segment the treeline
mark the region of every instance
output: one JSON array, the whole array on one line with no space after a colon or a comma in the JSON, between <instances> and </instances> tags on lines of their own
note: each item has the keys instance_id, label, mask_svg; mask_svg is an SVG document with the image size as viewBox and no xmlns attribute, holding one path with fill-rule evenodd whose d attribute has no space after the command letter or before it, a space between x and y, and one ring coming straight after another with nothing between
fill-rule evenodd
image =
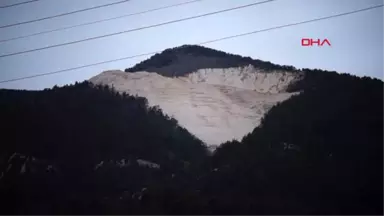
<instances>
[{"instance_id":1,"label":"treeline","mask_svg":"<svg viewBox=\"0 0 384 216\"><path fill-rule=\"evenodd\" d=\"M266 61L259 60L232 54L196 45L183 45L183 46L167 49L160 53L154 55L130 68L125 69L126 72L135 72L140 71L155 72L167 77L181 76L205 68L220 68L239 67L252 65L265 71L279 70L290 71L296 71L296 69L292 66L279 65Z\"/></svg>"}]
</instances>

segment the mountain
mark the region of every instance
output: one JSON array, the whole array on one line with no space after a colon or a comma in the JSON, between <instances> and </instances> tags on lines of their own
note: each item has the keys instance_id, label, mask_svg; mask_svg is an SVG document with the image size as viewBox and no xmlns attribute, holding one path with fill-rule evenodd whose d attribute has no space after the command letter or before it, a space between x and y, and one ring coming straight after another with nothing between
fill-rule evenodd
<instances>
[{"instance_id":1,"label":"mountain","mask_svg":"<svg viewBox=\"0 0 384 216\"><path fill-rule=\"evenodd\" d=\"M286 92L288 86L301 79L303 74L291 66L282 66L271 63L231 54L196 45L185 45L165 50L126 70L127 74L121 71L106 71L90 79L92 83L112 86L118 91L147 98L150 106L158 106L168 115L174 118L186 129L209 146L214 147L229 140L240 140L260 124L260 120L272 106L299 92Z\"/></svg>"},{"instance_id":2,"label":"mountain","mask_svg":"<svg viewBox=\"0 0 384 216\"><path fill-rule=\"evenodd\" d=\"M383 84L381 80L313 69L298 69L266 63L205 48L188 45L168 50L165 56L159 54L133 67L132 72L106 71L83 83L39 91L0 90L0 111L2 143L0 147L0 195L2 202L0 213L7 214L295 214L383 214ZM157 59L166 59L173 55L171 61L160 64ZM221 132L211 136L208 127ZM181 68L179 73L173 73L172 68ZM217 145L210 145L215 136ZM203 63L206 58L217 60ZM211 153L212 146L218 147Z\"/></svg>"}]
</instances>

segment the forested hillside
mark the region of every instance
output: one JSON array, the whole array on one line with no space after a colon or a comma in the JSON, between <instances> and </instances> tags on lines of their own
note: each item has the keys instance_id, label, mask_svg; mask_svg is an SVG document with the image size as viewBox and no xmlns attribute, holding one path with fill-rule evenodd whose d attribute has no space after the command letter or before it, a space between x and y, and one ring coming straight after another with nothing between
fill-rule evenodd
<instances>
[{"instance_id":1,"label":"forested hillside","mask_svg":"<svg viewBox=\"0 0 384 216\"><path fill-rule=\"evenodd\" d=\"M185 76L183 75L199 70L197 69L212 68L220 68L241 67L251 65L265 71L279 70L290 71L297 71L293 66L281 66L270 62L232 54L217 50L211 49L206 47L195 45L184 45L178 47L167 49L160 53L154 55L130 68L125 69L126 72L135 72L140 71L155 72L164 76L170 77Z\"/></svg>"},{"instance_id":2,"label":"forested hillside","mask_svg":"<svg viewBox=\"0 0 384 216\"><path fill-rule=\"evenodd\" d=\"M195 160L204 153L205 147L201 142L190 134L184 129L178 126L176 120L167 117L156 107L148 107L146 99L125 95L121 95L106 86L94 86L86 81L79 84L41 91L1 90L0 96L3 139L10 141L1 146L1 150L14 151L60 161L67 161L69 154L74 166L78 168L87 168L85 159L91 164L107 158L113 159L132 154L159 162L163 162L168 159L167 154L171 152L184 160ZM4 132L22 132L22 136L15 134ZM89 158L84 158L84 153L92 156L89 162ZM183 143L182 148L179 143Z\"/></svg>"},{"instance_id":3,"label":"forested hillside","mask_svg":"<svg viewBox=\"0 0 384 216\"><path fill-rule=\"evenodd\" d=\"M187 165L190 170L202 163L207 154L205 145L184 129L178 126L175 120L163 115L159 108L148 108L146 99L125 95L120 95L108 87L94 86L85 82L79 84L40 91L0 90L1 143L0 148L0 196L2 201L0 213L40 214L45 213L84 213L96 211L94 207L102 204L92 205L95 199L98 203L103 197L114 196L120 197L123 192L132 193L139 191L146 185L169 178L173 173L178 175L178 170L184 170ZM161 173L156 169L141 169L131 162L140 159L160 165ZM107 165L108 161L123 161L130 161L132 166L122 167ZM105 166L97 170L93 167L103 161ZM19 156L20 161L15 161L15 153ZM49 170L53 170L51 174L47 174ZM38 167L44 166L40 171Z\"/></svg>"},{"instance_id":4,"label":"forested hillside","mask_svg":"<svg viewBox=\"0 0 384 216\"><path fill-rule=\"evenodd\" d=\"M315 70L304 69L305 78L291 87L291 91L300 90L304 92L281 103L270 110L264 118L261 125L243 139L241 143L231 142L221 145L214 156L214 164L221 170L220 177L222 186L217 190L226 194L229 200L233 190L242 194L251 203L249 212L281 214L291 213L298 214L383 214L383 81L366 77L362 78L345 74ZM235 190L230 185L238 185Z\"/></svg>"},{"instance_id":5,"label":"forested hillside","mask_svg":"<svg viewBox=\"0 0 384 216\"><path fill-rule=\"evenodd\" d=\"M289 91L302 92L271 108L262 121L261 126L257 127L240 142L230 141L223 144L210 156L205 145L156 108L149 108L144 98L121 95L108 87L96 86L86 82L74 85L38 91L0 90L1 143L0 148L0 195L2 202L0 213L17 214L228 214L383 214L383 84L381 80L317 70L304 69L304 78L289 87Z\"/></svg>"}]
</instances>

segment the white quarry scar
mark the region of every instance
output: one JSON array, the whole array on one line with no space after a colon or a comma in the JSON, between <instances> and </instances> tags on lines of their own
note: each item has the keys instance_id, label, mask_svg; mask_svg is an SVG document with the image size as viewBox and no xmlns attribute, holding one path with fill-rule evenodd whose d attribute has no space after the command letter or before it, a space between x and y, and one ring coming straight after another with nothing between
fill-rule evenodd
<instances>
[{"instance_id":1,"label":"white quarry scar","mask_svg":"<svg viewBox=\"0 0 384 216\"><path fill-rule=\"evenodd\" d=\"M176 119L181 127L185 128L208 145L218 145L226 141L235 139L239 140L260 124L260 120L269 109L278 102L288 99L294 93L286 93L285 90L289 84L299 79L299 74L280 71L266 73L249 66L240 68L212 69L201 69L184 77L172 78L162 76L156 73L142 72L128 73L121 71L106 71L90 79L91 83L111 85L118 91L140 96L147 98L150 106L158 105L164 113Z\"/></svg>"}]
</instances>

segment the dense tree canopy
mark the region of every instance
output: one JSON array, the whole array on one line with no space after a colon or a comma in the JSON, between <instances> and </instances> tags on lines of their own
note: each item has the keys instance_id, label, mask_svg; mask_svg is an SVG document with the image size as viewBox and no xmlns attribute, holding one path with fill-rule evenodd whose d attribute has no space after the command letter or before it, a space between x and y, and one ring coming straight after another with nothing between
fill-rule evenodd
<instances>
[{"instance_id":1,"label":"dense tree canopy","mask_svg":"<svg viewBox=\"0 0 384 216\"><path fill-rule=\"evenodd\" d=\"M160 53L156 54L148 59L139 63L132 67L125 70L127 72L135 72L140 71L155 72L165 76L173 77L174 76L180 76L205 68L221 68L238 67L252 65L257 68L263 69L265 71L279 70L290 71L297 71L293 66L283 66L260 60L256 60L249 57L243 57L239 55L235 55L201 46L195 45L183 45L183 46L167 49Z\"/></svg>"},{"instance_id":2,"label":"dense tree canopy","mask_svg":"<svg viewBox=\"0 0 384 216\"><path fill-rule=\"evenodd\" d=\"M0 90L0 111L2 143L0 149L3 162L14 152L47 161L57 166L61 174L60 178L54 179L43 178L42 182L35 182L28 178L23 178L22 183L18 184L13 180L7 181L18 188L27 183L37 188L26 188L22 190L8 191L16 200L5 197L1 199L20 204L13 209L9 209L10 213L27 213L33 205L24 206L20 203L23 197L33 196L28 202L36 203L37 197L45 193L45 205L52 205L49 198L53 194L60 197L61 204L76 190L76 196L91 191L96 192L92 185L96 186L102 192L101 182L107 182L111 183L108 187L109 192L102 195L105 196L113 190L124 189L126 183L120 187L117 185L127 179L118 177L118 171L113 174L109 170L105 178L94 173L94 166L101 161L128 159L144 159L161 165L163 172L175 172L184 168L184 162L193 165L201 163L207 155L206 146L186 130L177 125L177 121L162 114L161 110L156 107L148 107L146 99L120 94L105 86L94 86L89 83L85 82L79 84L40 91ZM139 189L149 183L144 179L138 178L136 187L130 190ZM55 185L59 184L66 188L63 192L62 188L46 188L47 181ZM2 174L6 172L7 168L4 163L0 170ZM133 167L135 175L141 176L139 171ZM142 175L159 175L155 172L148 174L144 172ZM39 209L33 208L34 213L40 213ZM0 184L5 184L5 180L1 179ZM8 184L4 186L12 190ZM28 193L29 189L36 193ZM150 180L156 177L146 178Z\"/></svg>"},{"instance_id":3,"label":"dense tree canopy","mask_svg":"<svg viewBox=\"0 0 384 216\"><path fill-rule=\"evenodd\" d=\"M250 193L252 200L264 200L267 196L274 200L274 206L263 205L263 209L270 207L267 212L279 213L334 214L382 214L383 208L383 82L379 80L365 77L361 78L354 76L332 72L305 69L305 78L289 88L292 92L301 89L302 93L273 107L265 116L261 125L243 139L241 143L232 142L222 145L216 152L214 161L222 167L231 166L228 176L232 177L243 189L244 193Z\"/></svg>"}]
</instances>

